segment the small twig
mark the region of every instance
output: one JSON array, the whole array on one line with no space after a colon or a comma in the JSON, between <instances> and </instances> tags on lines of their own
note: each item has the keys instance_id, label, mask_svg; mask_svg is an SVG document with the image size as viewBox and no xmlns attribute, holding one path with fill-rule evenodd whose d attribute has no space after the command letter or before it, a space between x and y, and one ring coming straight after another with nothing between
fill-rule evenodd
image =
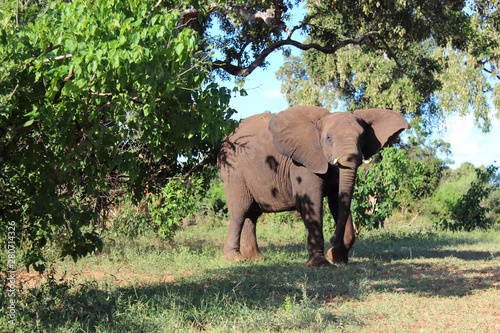
<instances>
[{"instance_id":1,"label":"small twig","mask_svg":"<svg viewBox=\"0 0 500 333\"><path fill-rule=\"evenodd\" d=\"M7 104L15 93L19 86L19 84L17 84L14 89L13 91L8 98L5 104Z\"/></svg>"},{"instance_id":2,"label":"small twig","mask_svg":"<svg viewBox=\"0 0 500 333\"><path fill-rule=\"evenodd\" d=\"M412 226L410 225L415 221L418 216L420 212L420 209L415 216L410 222L408 225L408 226Z\"/></svg>"},{"instance_id":3,"label":"small twig","mask_svg":"<svg viewBox=\"0 0 500 333\"><path fill-rule=\"evenodd\" d=\"M91 86L96 77L97 73L97 71L95 71L88 85L88 91L87 98L85 102L84 111L84 129L87 130L91 127L90 126L88 122L88 107L91 95Z\"/></svg>"},{"instance_id":4,"label":"small twig","mask_svg":"<svg viewBox=\"0 0 500 333\"><path fill-rule=\"evenodd\" d=\"M18 22L19 6L19 0L17 0L16 3L16 24L15 28L17 29L18 27L18 23L20 22Z\"/></svg>"},{"instance_id":5,"label":"small twig","mask_svg":"<svg viewBox=\"0 0 500 333\"><path fill-rule=\"evenodd\" d=\"M147 14L146 16L150 16L157 7L161 4L163 0L158 0L158 1L151 9Z\"/></svg>"},{"instance_id":6,"label":"small twig","mask_svg":"<svg viewBox=\"0 0 500 333\"><path fill-rule=\"evenodd\" d=\"M25 68L27 68L33 65L33 61L37 59L39 57L50 52L59 48L62 47L62 44L57 44L59 45L52 46L45 50L40 53L34 57L33 56L32 60L25 65Z\"/></svg>"},{"instance_id":7,"label":"small twig","mask_svg":"<svg viewBox=\"0 0 500 333\"><path fill-rule=\"evenodd\" d=\"M68 53L68 54L57 56L53 58L47 58L42 61L45 63L47 63L53 60L60 60L73 57L73 55Z\"/></svg>"},{"instance_id":8,"label":"small twig","mask_svg":"<svg viewBox=\"0 0 500 333\"><path fill-rule=\"evenodd\" d=\"M216 155L217 149L216 152L214 152L209 155L203 160L186 173L181 179L184 181L186 181L190 176L193 172L197 171L203 167L205 165L215 160L216 159Z\"/></svg>"},{"instance_id":9,"label":"small twig","mask_svg":"<svg viewBox=\"0 0 500 333\"><path fill-rule=\"evenodd\" d=\"M117 91L119 92L106 93L90 92L91 95L98 96L113 96L121 94L127 92L125 91Z\"/></svg>"},{"instance_id":10,"label":"small twig","mask_svg":"<svg viewBox=\"0 0 500 333\"><path fill-rule=\"evenodd\" d=\"M177 76L177 79L184 75L185 74L192 70L205 60L207 58L210 56L210 53L206 53L208 54L206 55L193 65L188 69L181 73Z\"/></svg>"},{"instance_id":11,"label":"small twig","mask_svg":"<svg viewBox=\"0 0 500 333\"><path fill-rule=\"evenodd\" d=\"M403 67L399 62L397 58L383 38L379 35L378 38L382 43L389 54L389 57L394 60L398 68L402 73L403 71Z\"/></svg>"}]
</instances>

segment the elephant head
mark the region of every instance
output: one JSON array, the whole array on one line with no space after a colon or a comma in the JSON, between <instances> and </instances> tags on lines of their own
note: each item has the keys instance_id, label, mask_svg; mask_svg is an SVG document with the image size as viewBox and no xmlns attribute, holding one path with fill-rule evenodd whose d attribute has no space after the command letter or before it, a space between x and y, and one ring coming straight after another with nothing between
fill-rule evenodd
<instances>
[{"instance_id":1,"label":"elephant head","mask_svg":"<svg viewBox=\"0 0 500 333\"><path fill-rule=\"evenodd\" d=\"M277 151L304 166L313 173L320 174L335 173L338 177L338 192L329 195L331 209L337 225L334 235L331 240L333 251L329 255L331 260L347 262L347 251L352 247L355 238L350 209L357 169L363 160L367 160L397 137L399 133L408 127L407 121L400 115L390 110L376 109L356 110L353 114L342 112L330 113L327 109L318 107L301 107L291 108L279 113L270 120L269 129L273 137L273 143Z\"/></svg>"}]
</instances>

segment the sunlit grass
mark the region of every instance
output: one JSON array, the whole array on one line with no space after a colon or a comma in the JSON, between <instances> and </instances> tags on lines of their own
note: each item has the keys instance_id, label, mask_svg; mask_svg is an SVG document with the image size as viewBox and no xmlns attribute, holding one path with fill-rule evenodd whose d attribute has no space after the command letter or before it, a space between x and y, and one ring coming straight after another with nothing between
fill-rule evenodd
<instances>
[{"instance_id":1,"label":"sunlit grass","mask_svg":"<svg viewBox=\"0 0 500 333\"><path fill-rule=\"evenodd\" d=\"M500 231L461 233L441 232L425 227L409 227L395 224L387 230L364 232L356 244L349 265L326 268L305 268L307 255L302 224L265 223L259 225L258 236L262 252L266 257L265 261L234 264L225 262L221 254L228 222L186 226L178 230L173 242L162 241L151 234L130 239L110 234L105 237L107 248L102 254L87 257L75 263L67 260L55 262L52 280L34 280L24 285L19 295L21 305L17 316L18 331L109 332L186 332L197 331L220 332L239 332L384 331L388 332L439 331L494 331L499 329L500 269ZM7 323L1 319L0 331L4 331Z\"/></svg>"}]
</instances>

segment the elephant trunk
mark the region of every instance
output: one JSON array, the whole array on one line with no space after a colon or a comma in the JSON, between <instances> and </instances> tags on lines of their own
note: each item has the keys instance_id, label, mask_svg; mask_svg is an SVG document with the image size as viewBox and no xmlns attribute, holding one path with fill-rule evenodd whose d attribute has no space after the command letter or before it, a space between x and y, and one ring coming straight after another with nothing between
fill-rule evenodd
<instances>
[{"instance_id":1,"label":"elephant trunk","mask_svg":"<svg viewBox=\"0 0 500 333\"><path fill-rule=\"evenodd\" d=\"M360 164L356 161L347 167L347 163L339 165L339 181L338 212L336 224L336 229L331 241L333 247L330 259L335 262L342 262L347 263L348 257L347 257L349 249L353 246L355 239L355 233L350 210L351 202L354 189L357 167Z\"/></svg>"}]
</instances>

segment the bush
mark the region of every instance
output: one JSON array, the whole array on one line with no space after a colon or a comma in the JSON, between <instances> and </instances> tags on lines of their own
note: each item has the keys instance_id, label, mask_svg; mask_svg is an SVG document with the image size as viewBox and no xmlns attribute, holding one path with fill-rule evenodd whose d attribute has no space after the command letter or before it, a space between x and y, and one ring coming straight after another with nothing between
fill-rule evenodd
<instances>
[{"instance_id":1,"label":"bush","mask_svg":"<svg viewBox=\"0 0 500 333\"><path fill-rule=\"evenodd\" d=\"M115 215L110 218L111 230L119 234L131 237L135 237L143 234L152 229L151 217L148 212L147 204L144 199L141 202L134 204L131 196L127 195L118 200L118 204Z\"/></svg>"},{"instance_id":2,"label":"bush","mask_svg":"<svg viewBox=\"0 0 500 333\"><path fill-rule=\"evenodd\" d=\"M398 192L403 188L408 191L407 196L411 195L410 191L413 187L417 188L422 181L420 172L422 168L418 166L418 162L413 167L414 172L409 173L411 163L405 150L394 147L384 149L381 153L382 161L372 165L359 168L351 207L353 218L358 226L370 229L382 227L385 219L389 217L392 212L393 208L397 206L397 198ZM402 186L403 180L411 184L411 186Z\"/></svg>"},{"instance_id":3,"label":"bush","mask_svg":"<svg viewBox=\"0 0 500 333\"><path fill-rule=\"evenodd\" d=\"M424 199L421 206L421 210L423 214L429 216L433 222L440 222L443 218L447 219L452 218L452 207L457 203L461 196L465 194L470 187L472 182L476 179L475 167L469 163L463 163L458 169L447 171L441 182L433 195Z\"/></svg>"},{"instance_id":4,"label":"bush","mask_svg":"<svg viewBox=\"0 0 500 333\"><path fill-rule=\"evenodd\" d=\"M230 118L235 111L229 108L230 90L217 85L201 51L203 42L193 29L183 29L182 18L184 8L176 2L164 2L153 7L149 1L122 1L112 0L34 1L34 6L27 6L27 1L3 1L0 10L0 142L0 235L7 233L7 222L16 224L16 246L24 252L23 261L28 267L43 259L42 250L55 236L54 230L67 226L68 234L60 256L70 255L75 259L101 248L102 243L94 227L101 224L101 218L122 191L133 191L140 196L182 172L181 157L186 156L191 162L214 151L222 138L236 127L236 122ZM153 221L171 221L160 208L153 205ZM162 222L158 225L162 232L168 233L168 222ZM0 247L6 246L5 238L0 237ZM172 200L186 200L175 194ZM192 5L198 8L197 0ZM0 266L5 263L0 257Z\"/></svg>"},{"instance_id":5,"label":"bush","mask_svg":"<svg viewBox=\"0 0 500 333\"><path fill-rule=\"evenodd\" d=\"M197 202L197 211L202 212L206 215L211 215L212 217L216 217L220 219L224 219L228 217L228 211L226 199L225 197L223 184L217 171L214 166L208 166L204 171L205 178L209 178L208 187L202 192L198 193Z\"/></svg>"},{"instance_id":6,"label":"bush","mask_svg":"<svg viewBox=\"0 0 500 333\"><path fill-rule=\"evenodd\" d=\"M195 211L197 196L203 189L203 179L199 178L194 183L188 182L184 182L174 179L169 181L162 189L158 195L151 195L149 198L149 212L152 221L159 235L166 238L171 238L177 226L188 216Z\"/></svg>"},{"instance_id":7,"label":"bush","mask_svg":"<svg viewBox=\"0 0 500 333\"><path fill-rule=\"evenodd\" d=\"M483 169L479 168L475 169L477 179L471 183L471 185L467 192L460 197L450 208L452 218L443 218L439 223L442 229L447 230L458 231L462 230L469 231L476 229L487 229L491 227L493 223L491 219L487 217L488 208L481 203L489 197L492 192L496 189L497 185L489 183L494 177L499 168L491 165Z\"/></svg>"},{"instance_id":8,"label":"bush","mask_svg":"<svg viewBox=\"0 0 500 333\"><path fill-rule=\"evenodd\" d=\"M117 214L111 219L112 229L119 234L132 237L144 234L147 230L154 230L160 237L168 239L172 238L177 227L192 219L194 215L198 217L203 216L220 220L226 218L228 212L224 194L223 185L214 167L206 166L202 173L192 177L191 181L183 181L179 179L172 179L155 194L150 193L139 202L134 202L132 196L126 196L121 200L117 210Z\"/></svg>"}]
</instances>

